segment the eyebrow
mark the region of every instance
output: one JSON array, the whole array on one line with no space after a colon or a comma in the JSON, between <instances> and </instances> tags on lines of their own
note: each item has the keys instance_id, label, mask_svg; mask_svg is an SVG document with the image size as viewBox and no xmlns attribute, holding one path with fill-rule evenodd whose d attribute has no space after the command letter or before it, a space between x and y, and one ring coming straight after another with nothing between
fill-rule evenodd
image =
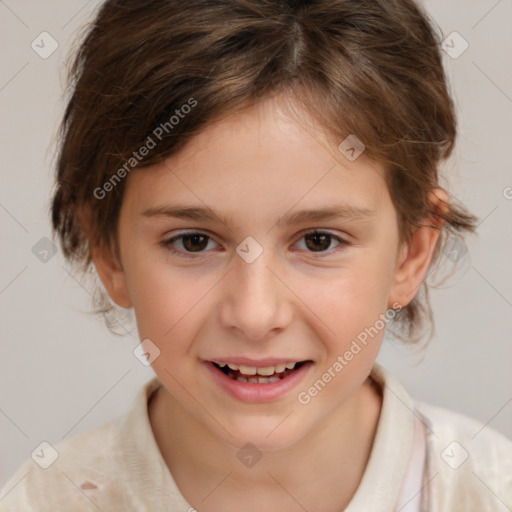
<instances>
[{"instance_id":1,"label":"eyebrow","mask_svg":"<svg viewBox=\"0 0 512 512\"><path fill-rule=\"evenodd\" d=\"M354 205L345 205L335 204L319 208L307 209L292 213L288 213L276 220L275 226L299 224L308 221L321 221L333 219L368 220L376 215L375 211L370 209ZM159 216L199 221L206 221L220 223L229 226L234 218L231 215L227 216L221 214L210 208L192 205L162 205L148 208L142 212L141 216L148 217L152 217Z\"/></svg>"}]
</instances>

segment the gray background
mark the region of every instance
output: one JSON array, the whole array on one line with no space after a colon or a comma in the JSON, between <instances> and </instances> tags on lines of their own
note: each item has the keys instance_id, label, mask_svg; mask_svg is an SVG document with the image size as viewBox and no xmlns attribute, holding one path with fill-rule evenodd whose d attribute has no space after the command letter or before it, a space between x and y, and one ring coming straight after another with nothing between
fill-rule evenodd
<instances>
[{"instance_id":1,"label":"gray background","mask_svg":"<svg viewBox=\"0 0 512 512\"><path fill-rule=\"evenodd\" d=\"M1 46L0 92L1 112L1 159L0 224L2 232L0 282L1 347L0 376L1 485L44 439L53 444L101 425L127 411L140 387L155 374L131 354L139 341L134 335L121 338L110 334L99 321L86 314L90 301L90 285L69 274L60 252L44 264L31 250L44 237L50 237L48 207L51 190L56 129L63 111L65 60L72 41L98 5L98 1L66 1L0 0ZM459 137L454 156L443 166L444 186L481 219L478 236L467 239L468 252L457 264L451 286L432 293L432 302L436 319L436 335L424 353L386 341L378 360L396 375L415 398L464 413L512 438L512 265L512 199L511 159L512 112L512 40L510 27L512 1L462 1L428 0L424 4L446 36L457 30L470 47L456 59L443 55L459 115ZM44 60L30 46L43 30L49 32L60 47Z\"/></svg>"}]
</instances>

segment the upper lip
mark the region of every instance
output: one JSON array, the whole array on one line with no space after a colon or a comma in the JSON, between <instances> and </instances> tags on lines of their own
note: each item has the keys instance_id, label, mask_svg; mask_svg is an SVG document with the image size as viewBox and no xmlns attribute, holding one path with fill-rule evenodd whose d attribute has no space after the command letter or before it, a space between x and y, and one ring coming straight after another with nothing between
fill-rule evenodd
<instances>
[{"instance_id":1,"label":"upper lip","mask_svg":"<svg viewBox=\"0 0 512 512\"><path fill-rule=\"evenodd\" d=\"M308 359L286 358L268 358L255 360L250 358L242 357L218 357L220 358L211 359L210 362L218 363L222 363L242 365L250 367L271 367L280 364L294 362L296 363L304 361Z\"/></svg>"}]
</instances>

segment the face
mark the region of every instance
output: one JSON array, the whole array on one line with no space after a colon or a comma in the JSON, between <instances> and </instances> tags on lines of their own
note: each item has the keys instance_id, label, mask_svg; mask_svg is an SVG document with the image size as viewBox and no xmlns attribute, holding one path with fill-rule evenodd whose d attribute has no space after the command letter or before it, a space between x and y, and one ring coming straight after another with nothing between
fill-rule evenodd
<instances>
[{"instance_id":1,"label":"face","mask_svg":"<svg viewBox=\"0 0 512 512\"><path fill-rule=\"evenodd\" d=\"M200 133L178 154L155 166L133 170L128 177L119 220L120 269L109 271L99 257L94 260L111 297L123 307L133 306L141 341L149 339L160 352L151 365L171 396L175 407L223 441L240 447L250 440L260 448L275 449L293 445L344 409L364 383L377 355L384 331L386 309L406 304L413 296L406 296L427 268L430 244L408 261L399 243L397 217L385 183L383 166L366 158L364 153L351 163L337 148L336 144L285 113L276 98L229 117Z\"/></svg>"}]
</instances>

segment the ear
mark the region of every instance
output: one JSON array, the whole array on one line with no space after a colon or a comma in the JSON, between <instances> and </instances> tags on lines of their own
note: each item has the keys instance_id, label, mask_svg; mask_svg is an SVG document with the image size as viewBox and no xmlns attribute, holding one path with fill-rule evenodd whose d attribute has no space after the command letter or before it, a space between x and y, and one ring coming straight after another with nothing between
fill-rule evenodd
<instances>
[{"instance_id":1,"label":"ear","mask_svg":"<svg viewBox=\"0 0 512 512\"><path fill-rule=\"evenodd\" d=\"M437 217L426 218L426 224L417 228L408 244L403 244L400 250L391 290L388 301L388 307L390 308L397 303L404 307L410 303L416 295L421 284L427 274L444 220ZM440 211L445 211L447 207L448 195L442 188L436 188L431 190L428 197L435 210Z\"/></svg>"},{"instance_id":2,"label":"ear","mask_svg":"<svg viewBox=\"0 0 512 512\"><path fill-rule=\"evenodd\" d=\"M92 248L92 258L98 274L111 299L119 306L126 308L132 307L131 300L128 291L125 272L121 264L116 255L112 254L112 249L106 244Z\"/></svg>"},{"instance_id":3,"label":"ear","mask_svg":"<svg viewBox=\"0 0 512 512\"><path fill-rule=\"evenodd\" d=\"M112 249L108 243L96 244L93 241L91 228L92 224L90 212L82 210L77 214L87 234L91 256L98 274L109 296L115 304L124 308L130 308L132 305L128 290L125 273L119 258L117 254L113 254Z\"/></svg>"}]
</instances>

